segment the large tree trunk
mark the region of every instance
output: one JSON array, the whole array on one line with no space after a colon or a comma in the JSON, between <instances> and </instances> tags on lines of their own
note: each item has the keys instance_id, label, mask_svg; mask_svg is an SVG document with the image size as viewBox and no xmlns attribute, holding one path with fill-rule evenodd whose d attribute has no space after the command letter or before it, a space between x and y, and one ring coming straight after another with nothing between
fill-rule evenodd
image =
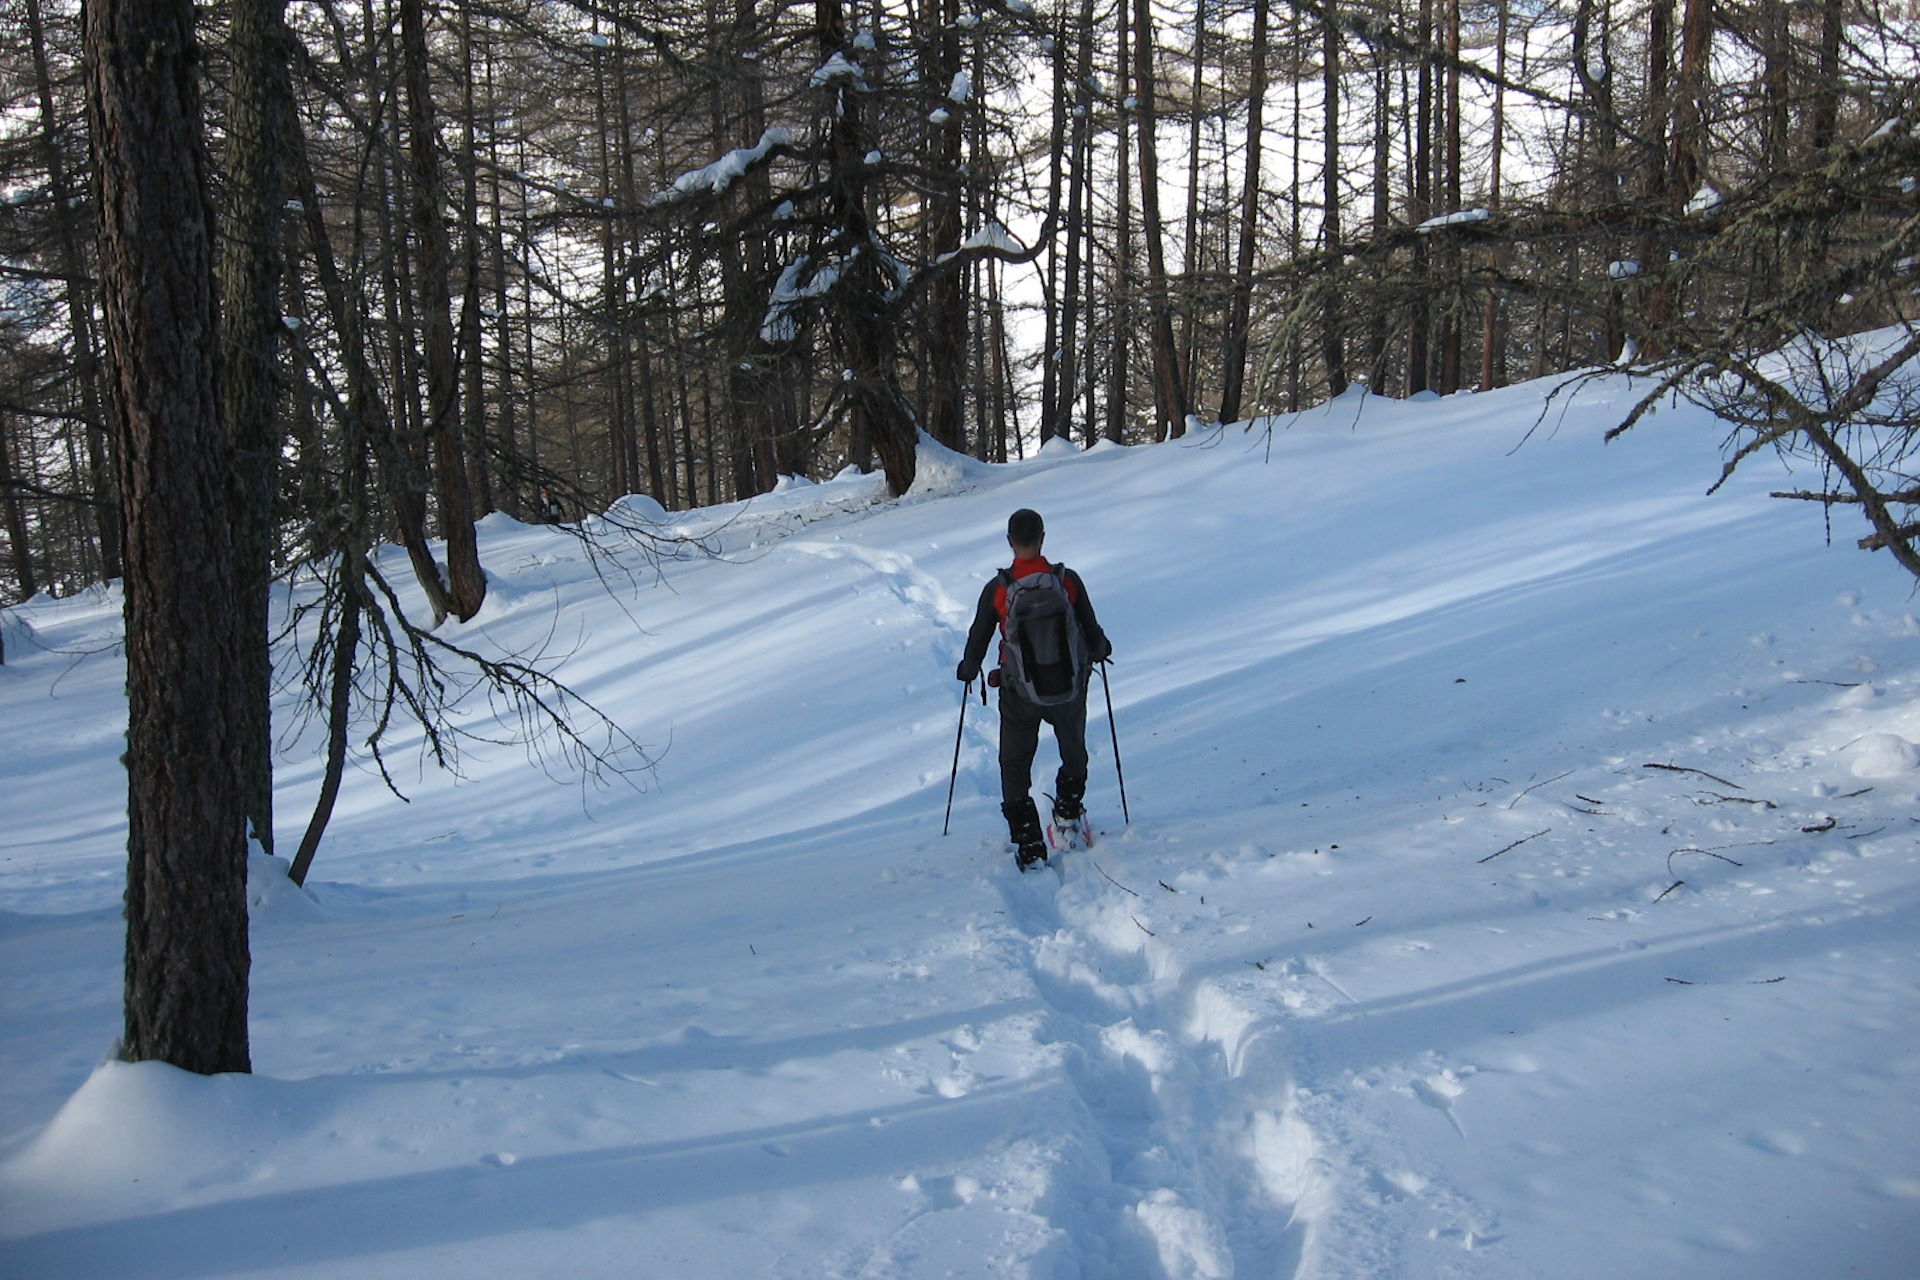
<instances>
[{"instance_id":1,"label":"large tree trunk","mask_svg":"<svg viewBox=\"0 0 1920 1280\"><path fill-rule=\"evenodd\" d=\"M233 601L237 585L228 515L229 444L221 420L211 229L206 206L198 59L191 0L89 0L86 11L88 108L101 201L100 272L126 538L125 606L128 705L129 846L123 1057L163 1061L200 1073L249 1070L245 814L229 699L243 676Z\"/></svg>"},{"instance_id":2,"label":"large tree trunk","mask_svg":"<svg viewBox=\"0 0 1920 1280\"><path fill-rule=\"evenodd\" d=\"M412 199L413 227L418 245L417 283L427 370L426 436L432 450L443 537L446 541L449 597L452 612L463 622L472 618L483 604L487 584L478 556L474 517L459 419L459 378L451 313L449 244L443 214L445 205L428 71L428 54L421 0L400 0L409 123L409 155L413 169Z\"/></svg>"},{"instance_id":3,"label":"large tree trunk","mask_svg":"<svg viewBox=\"0 0 1920 1280\"><path fill-rule=\"evenodd\" d=\"M867 159L871 142L859 91L840 81L828 91L833 95L829 200L838 254L850 266L830 294L832 315L849 378L846 385L856 457L863 441L877 454L890 491L898 496L910 489L916 470L917 427L898 382L894 309L886 297L889 282L875 245L868 207ZM817 37L823 57L847 49L842 0L816 0Z\"/></svg>"},{"instance_id":4,"label":"large tree trunk","mask_svg":"<svg viewBox=\"0 0 1920 1280\"><path fill-rule=\"evenodd\" d=\"M1599 202L1610 205L1620 201L1619 164L1611 46L1611 7L1599 0L1579 0L1572 28L1572 52L1575 70L1593 114L1592 153ZM1606 359L1619 356L1625 340L1625 316L1621 285L1615 281L1608 285L1605 324Z\"/></svg>"},{"instance_id":5,"label":"large tree trunk","mask_svg":"<svg viewBox=\"0 0 1920 1280\"><path fill-rule=\"evenodd\" d=\"M265 851L273 852L272 667L268 610L275 552L274 499L282 440L276 416L280 388L278 369L281 333L279 226L285 201L281 159L291 107L282 0L233 0L230 35L231 71L228 156L230 203L222 270L226 420L233 448L232 511L243 678L232 696L240 742L242 776L251 833Z\"/></svg>"}]
</instances>

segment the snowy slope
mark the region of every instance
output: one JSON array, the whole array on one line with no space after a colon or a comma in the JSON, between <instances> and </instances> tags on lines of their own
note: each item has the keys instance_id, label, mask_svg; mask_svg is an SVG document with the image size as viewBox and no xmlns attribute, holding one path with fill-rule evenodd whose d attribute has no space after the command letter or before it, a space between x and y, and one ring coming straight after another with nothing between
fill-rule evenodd
<instances>
[{"instance_id":1,"label":"snowy slope","mask_svg":"<svg viewBox=\"0 0 1920 1280\"><path fill-rule=\"evenodd\" d=\"M352 775L306 893L254 865L253 1078L105 1062L118 1027L122 817L117 596L35 602L9 613L0 705L0 1274L11 1276L1316 1277L1910 1276L1920 1245L1920 676L1911 580L1811 511L1768 500L1764 466L1710 498L1720 427L1676 410L1603 447L1629 391L1609 381L1548 402L1545 386L1403 404L1350 398L1260 431L986 466L927 451L917 492L894 504L857 474L659 523L723 553L592 563L564 532L486 521L489 604L457 639L552 657L560 674L658 756L637 789L552 779L517 747L466 746L459 778L403 770L404 805L367 770ZM1094 692L1095 849L1023 878L1001 842L992 708L968 707L951 836L939 834L961 697L951 673L979 585L1004 558L1004 518L1023 504L1047 515L1050 552L1081 572L1117 649L1111 685L1132 821L1123 825L1103 700ZM283 698L282 839L296 835L317 782L317 734Z\"/></svg>"}]
</instances>

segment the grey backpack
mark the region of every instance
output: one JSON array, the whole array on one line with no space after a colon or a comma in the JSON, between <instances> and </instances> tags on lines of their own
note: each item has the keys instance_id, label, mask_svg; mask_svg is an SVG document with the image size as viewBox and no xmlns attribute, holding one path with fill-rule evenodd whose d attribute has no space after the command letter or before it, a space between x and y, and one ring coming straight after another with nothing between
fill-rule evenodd
<instances>
[{"instance_id":1,"label":"grey backpack","mask_svg":"<svg viewBox=\"0 0 1920 1280\"><path fill-rule=\"evenodd\" d=\"M1065 566L1055 564L1050 570L1016 579L1005 569L999 573L1005 592L1005 617L1002 628L1001 669L1002 684L1037 706L1056 706L1073 702L1084 691L1090 670L1085 639L1067 591Z\"/></svg>"}]
</instances>

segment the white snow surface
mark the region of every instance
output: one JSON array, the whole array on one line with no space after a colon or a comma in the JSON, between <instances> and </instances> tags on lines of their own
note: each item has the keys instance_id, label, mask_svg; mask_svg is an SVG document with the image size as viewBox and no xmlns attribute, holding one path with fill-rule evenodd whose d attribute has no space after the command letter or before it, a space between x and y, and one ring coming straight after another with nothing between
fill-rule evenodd
<instances>
[{"instance_id":1,"label":"white snow surface","mask_svg":"<svg viewBox=\"0 0 1920 1280\"><path fill-rule=\"evenodd\" d=\"M1766 498L1788 478L1756 460L1713 497L1722 425L1680 407L1603 446L1633 392L1619 375L1549 397L1546 385L1403 403L1350 395L1304 415L1143 448L1055 449L993 467L922 446L922 483L902 501L856 471L712 511L626 510L724 553L592 564L566 530L482 521L489 599L458 641L553 656L556 672L660 755L639 790L555 782L517 747L469 745L460 778L402 767L403 805L366 766L353 770L305 891L264 855L251 863L253 1075L208 1078L111 1060L121 1017L124 678L117 591L32 601L0 616L0 1275L27 1277L1503 1277L1911 1277L1920 1247L1920 640L1911 579L1815 510ZM1022 505L1045 514L1049 552L1081 572L1116 648L1110 679L1118 763L1098 682L1091 711L1093 847L1023 877L1003 843L992 708L963 704L952 674L979 587L1006 558L1005 518ZM318 734L281 693L280 840L293 844L317 786ZM951 835L940 833L958 731ZM1051 737L1034 773L1051 790Z\"/></svg>"}]
</instances>

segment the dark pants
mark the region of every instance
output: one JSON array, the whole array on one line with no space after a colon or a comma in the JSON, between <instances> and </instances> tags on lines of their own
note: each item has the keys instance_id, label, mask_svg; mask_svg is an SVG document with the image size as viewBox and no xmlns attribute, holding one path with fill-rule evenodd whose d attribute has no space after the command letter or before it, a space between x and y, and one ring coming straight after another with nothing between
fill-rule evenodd
<instances>
[{"instance_id":1,"label":"dark pants","mask_svg":"<svg viewBox=\"0 0 1920 1280\"><path fill-rule=\"evenodd\" d=\"M1048 707L1037 706L1003 687L1000 693L1000 743L999 752L1004 808L1010 813L1027 804L1032 781L1031 773L1042 723L1052 725L1062 761L1055 779L1055 798L1070 797L1077 800L1084 794L1088 770L1086 735L1087 696L1084 688L1074 702Z\"/></svg>"}]
</instances>

